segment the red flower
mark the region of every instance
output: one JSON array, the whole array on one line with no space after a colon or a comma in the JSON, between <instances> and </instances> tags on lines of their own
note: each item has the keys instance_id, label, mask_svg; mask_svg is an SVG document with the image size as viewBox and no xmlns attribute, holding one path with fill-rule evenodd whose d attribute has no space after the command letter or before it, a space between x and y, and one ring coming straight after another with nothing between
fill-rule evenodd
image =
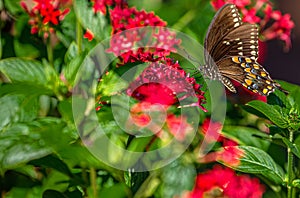
<instances>
[{"instance_id":1,"label":"red flower","mask_svg":"<svg viewBox=\"0 0 300 198\"><path fill-rule=\"evenodd\" d=\"M212 122L211 119L206 118L203 122L202 127L202 132L205 136L205 140L209 142L217 142L215 141L221 142L223 138L221 135L221 131L223 126L222 125L221 123L217 122Z\"/></svg>"},{"instance_id":2,"label":"red flower","mask_svg":"<svg viewBox=\"0 0 300 198\"><path fill-rule=\"evenodd\" d=\"M191 133L193 130L192 126L187 122L187 118L183 116L178 116L178 117L172 114L171 114L169 115L168 116L166 121L167 125L167 126L170 132L177 140L182 141L185 139L186 135Z\"/></svg>"},{"instance_id":3,"label":"red flower","mask_svg":"<svg viewBox=\"0 0 300 198\"><path fill-rule=\"evenodd\" d=\"M30 17L29 24L32 26L31 31L32 34L40 33L43 34L44 38L48 37L50 33L54 33L54 27L60 23L58 22L63 20L66 14L70 11L69 8L67 8L61 11L60 6L65 4L60 4L66 2L61 2L57 0L51 0L47 1L41 0L32 0L36 3L35 4L32 8L33 9L29 9L26 3L22 1L20 3L22 8L27 12Z\"/></svg>"},{"instance_id":4,"label":"red flower","mask_svg":"<svg viewBox=\"0 0 300 198\"><path fill-rule=\"evenodd\" d=\"M212 0L211 3L211 5L215 8L213 9L217 10L227 3L235 4L238 8L242 8L246 6L251 4L251 1L249 0Z\"/></svg>"},{"instance_id":5,"label":"red flower","mask_svg":"<svg viewBox=\"0 0 300 198\"><path fill-rule=\"evenodd\" d=\"M92 31L88 29L87 28L86 32L83 37L88 39L88 41L92 41L94 37L94 35Z\"/></svg>"},{"instance_id":6,"label":"red flower","mask_svg":"<svg viewBox=\"0 0 300 198\"><path fill-rule=\"evenodd\" d=\"M175 46L179 44L180 40L176 39L175 33L171 32L165 28L161 27L166 26L166 22L162 21L159 17L155 15L152 12L148 13L144 11L139 11L134 8L128 8L122 9L118 7L115 7L110 14L113 30L113 36L111 40L111 47L107 51L113 53L121 58L121 64L140 61L141 62L152 62L162 58L170 54L171 51L175 52ZM148 28L138 28L141 27L146 27L151 26Z\"/></svg>"},{"instance_id":7,"label":"red flower","mask_svg":"<svg viewBox=\"0 0 300 198\"><path fill-rule=\"evenodd\" d=\"M106 15L106 7L109 6L116 6L122 8L127 7L127 2L124 0L91 0L93 3L93 8L95 13L100 11L102 14Z\"/></svg>"},{"instance_id":8,"label":"red flower","mask_svg":"<svg viewBox=\"0 0 300 198\"><path fill-rule=\"evenodd\" d=\"M195 98L198 100L190 105L194 106L199 106L202 110L206 111L203 106L205 98L204 97L204 92L200 91L201 86L196 83L194 79L187 76L184 70L180 68L180 65L176 62L174 62L169 59L166 59L162 62L154 62L149 65L129 87L127 90L127 94L140 101L148 102L152 104L156 104L157 103L170 106L179 103L184 100L188 98Z\"/></svg>"},{"instance_id":9,"label":"red flower","mask_svg":"<svg viewBox=\"0 0 300 198\"><path fill-rule=\"evenodd\" d=\"M188 193L183 197L188 198L197 198L214 197L247 198L258 198L262 197L265 190L265 187L261 184L257 178L252 178L247 175L237 175L232 169L226 168L216 165L213 169L203 173L198 174L196 180L194 188L191 192Z\"/></svg>"},{"instance_id":10,"label":"red flower","mask_svg":"<svg viewBox=\"0 0 300 198\"><path fill-rule=\"evenodd\" d=\"M216 141L221 143L222 145L221 149L217 151L213 152L211 152L202 157L200 157L198 161L201 163L208 163L213 162L220 161L231 166L238 166L240 162L240 158L243 157L243 151L237 147L235 147L239 144L233 140L229 139L225 137L221 134L222 126L222 124L218 122L214 122L207 118L208 119L205 119L202 125L202 132L205 136L204 140L203 145L212 143L216 142Z\"/></svg>"},{"instance_id":11,"label":"red flower","mask_svg":"<svg viewBox=\"0 0 300 198\"><path fill-rule=\"evenodd\" d=\"M257 15L256 17L257 12L256 14L257 10L254 8L252 8L248 10L247 9L243 9L241 10L243 15L244 15L243 20L243 22L253 23L257 23L260 22L260 19Z\"/></svg>"},{"instance_id":12,"label":"red flower","mask_svg":"<svg viewBox=\"0 0 300 198\"><path fill-rule=\"evenodd\" d=\"M270 18L276 21L271 25L271 26L266 29L263 30L262 34L266 40L275 39L273 38L278 38L283 41L285 42L286 48L284 49L289 49L291 46L291 41L290 37L291 33L291 29L294 28L294 23L291 19L291 18L290 14L288 14L282 15L280 11L275 11L271 12L270 9L270 7L267 7L265 11L266 15L266 19L265 19L264 23L267 23L268 22Z\"/></svg>"}]
</instances>

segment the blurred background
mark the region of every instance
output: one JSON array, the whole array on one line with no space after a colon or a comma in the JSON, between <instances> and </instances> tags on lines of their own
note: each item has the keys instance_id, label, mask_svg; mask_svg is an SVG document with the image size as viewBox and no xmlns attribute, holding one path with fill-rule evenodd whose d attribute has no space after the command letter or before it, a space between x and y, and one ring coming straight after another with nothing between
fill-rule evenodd
<instances>
[{"instance_id":1,"label":"blurred background","mask_svg":"<svg viewBox=\"0 0 300 198\"><path fill-rule=\"evenodd\" d=\"M282 43L277 40L273 40L267 43L267 54L264 65L267 69L272 75L274 79L279 79L283 80L300 85L300 67L299 69L300 48L300 1L282 0L274 1L276 7L284 13L290 13L291 17L295 24L295 26L292 32L291 39L292 37L292 48L288 52L284 52L282 47Z\"/></svg>"}]
</instances>

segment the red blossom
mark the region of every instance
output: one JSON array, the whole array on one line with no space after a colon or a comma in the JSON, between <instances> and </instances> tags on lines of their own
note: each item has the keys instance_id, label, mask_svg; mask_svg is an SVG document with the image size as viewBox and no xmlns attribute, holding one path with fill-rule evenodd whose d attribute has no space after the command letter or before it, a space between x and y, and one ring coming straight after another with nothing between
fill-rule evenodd
<instances>
[{"instance_id":1,"label":"red blossom","mask_svg":"<svg viewBox=\"0 0 300 198\"><path fill-rule=\"evenodd\" d=\"M58 25L60 21L62 21L63 20L65 15L69 13L70 9L66 8L62 10L60 8L61 6L65 6L65 1L51 0L47 1L41 0L33 0L34 5L30 10L28 7L26 3L22 1L20 3L21 7L27 12L30 17L29 21L28 23L32 26L31 30L31 34L42 33L44 38L48 38L48 37L50 33L54 33L54 27Z\"/></svg>"},{"instance_id":2,"label":"red blossom","mask_svg":"<svg viewBox=\"0 0 300 198\"><path fill-rule=\"evenodd\" d=\"M122 8L127 7L127 2L124 0L91 0L92 4L93 2L93 7L95 14L96 12L100 12L105 15L106 15L106 7L109 6L116 6Z\"/></svg>"},{"instance_id":3,"label":"red blossom","mask_svg":"<svg viewBox=\"0 0 300 198\"><path fill-rule=\"evenodd\" d=\"M257 12L256 14L257 10L254 8L252 8L248 10L247 9L243 9L241 10L244 16L243 18L243 22L253 23L257 23L260 22L260 19L257 15L256 17Z\"/></svg>"},{"instance_id":4,"label":"red blossom","mask_svg":"<svg viewBox=\"0 0 300 198\"><path fill-rule=\"evenodd\" d=\"M161 58L169 55L171 51L175 52L176 51L175 47L181 42L176 38L176 34L162 27L166 26L166 22L162 20L152 12L148 13L143 10L139 11L134 8L126 8L122 9L116 6L110 13L111 20L113 29L113 36L111 40L111 46L107 51L113 53L121 58L121 64L124 64L132 62L151 62L156 61ZM144 27L146 28L139 28Z\"/></svg>"},{"instance_id":5,"label":"red blossom","mask_svg":"<svg viewBox=\"0 0 300 198\"><path fill-rule=\"evenodd\" d=\"M197 160L201 163L208 163L213 162L220 161L231 166L237 166L240 164L240 160L244 153L242 150L237 147L238 143L236 141L229 139L225 137L221 134L222 130L222 124L218 122L214 122L207 118L208 119L205 119L202 125L202 132L205 136L204 143L208 143L219 142L222 144L222 148L217 151L208 153L208 154L202 157Z\"/></svg>"},{"instance_id":6,"label":"red blossom","mask_svg":"<svg viewBox=\"0 0 300 198\"><path fill-rule=\"evenodd\" d=\"M127 94L140 101L145 101L154 104L158 103L164 105L175 105L188 98L196 98L197 100L191 105L200 107L201 109L206 111L203 105L205 100L204 93L200 90L201 86L197 84L193 78L187 77L187 75L177 62L173 62L171 59L166 59L162 62L154 62L149 65L139 76L134 82L132 82L127 90Z\"/></svg>"},{"instance_id":7,"label":"red blossom","mask_svg":"<svg viewBox=\"0 0 300 198\"><path fill-rule=\"evenodd\" d=\"M217 165L211 170L209 170L203 173L198 174L196 180L194 188L191 192L188 193L183 197L188 198L215 197L246 198L258 198L262 197L265 190L265 188L260 182L257 178L252 178L247 175L238 175L231 169Z\"/></svg>"},{"instance_id":8,"label":"red blossom","mask_svg":"<svg viewBox=\"0 0 300 198\"><path fill-rule=\"evenodd\" d=\"M168 115L166 122L170 133L178 140L181 141L185 140L186 135L190 134L193 130L192 126L187 122L187 118L184 116L176 116L172 114Z\"/></svg>"},{"instance_id":9,"label":"red blossom","mask_svg":"<svg viewBox=\"0 0 300 198\"><path fill-rule=\"evenodd\" d=\"M86 32L83 37L88 39L88 41L92 41L94 39L94 35L92 31L88 29L87 28Z\"/></svg>"},{"instance_id":10,"label":"red blossom","mask_svg":"<svg viewBox=\"0 0 300 198\"><path fill-rule=\"evenodd\" d=\"M214 142L218 141L221 142L223 138L221 135L221 131L223 126L222 125L221 123L217 122L212 122L211 119L206 118L203 122L202 127L202 132L206 137L206 141L210 142Z\"/></svg>"}]
</instances>

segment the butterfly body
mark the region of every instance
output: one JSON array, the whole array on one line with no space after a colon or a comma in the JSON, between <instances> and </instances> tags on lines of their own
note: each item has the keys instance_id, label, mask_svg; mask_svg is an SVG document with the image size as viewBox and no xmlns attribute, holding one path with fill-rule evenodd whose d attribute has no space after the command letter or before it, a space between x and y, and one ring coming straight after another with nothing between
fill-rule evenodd
<instances>
[{"instance_id":1,"label":"butterfly body","mask_svg":"<svg viewBox=\"0 0 300 198\"><path fill-rule=\"evenodd\" d=\"M243 23L241 19L238 11L235 5L231 4L226 4L217 12L209 27L205 40L204 46L206 50L204 51L206 65L200 67L200 71L208 78L214 80L219 80L232 92L237 92L231 80L235 80L251 91L263 95L267 95L275 90L275 88L280 88L280 85L272 80L268 72L257 62L258 54L258 27L254 24Z\"/></svg>"}]
</instances>

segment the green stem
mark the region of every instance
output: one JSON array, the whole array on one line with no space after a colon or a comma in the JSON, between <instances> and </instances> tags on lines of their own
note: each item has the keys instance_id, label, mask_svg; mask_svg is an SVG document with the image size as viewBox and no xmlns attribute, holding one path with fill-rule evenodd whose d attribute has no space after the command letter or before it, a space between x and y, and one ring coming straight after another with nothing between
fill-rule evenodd
<instances>
[{"instance_id":1,"label":"green stem","mask_svg":"<svg viewBox=\"0 0 300 198\"><path fill-rule=\"evenodd\" d=\"M293 198L295 197L295 193L293 193L294 190L292 186L292 182L294 178L293 166L294 162L294 157L292 152L290 148L288 148L288 173L287 171L288 177L287 185L288 191L288 198ZM289 132L289 140L293 145L294 137L294 132L295 131L291 130Z\"/></svg>"},{"instance_id":2,"label":"green stem","mask_svg":"<svg viewBox=\"0 0 300 198\"><path fill-rule=\"evenodd\" d=\"M47 51L48 61L50 65L54 68L53 59L53 50L51 42L51 36L49 36L49 38L47 40Z\"/></svg>"},{"instance_id":3,"label":"green stem","mask_svg":"<svg viewBox=\"0 0 300 198\"><path fill-rule=\"evenodd\" d=\"M76 20L76 40L78 47L78 53L80 54L82 50L82 41L83 33L81 25L79 21L80 20Z\"/></svg>"},{"instance_id":4,"label":"green stem","mask_svg":"<svg viewBox=\"0 0 300 198\"><path fill-rule=\"evenodd\" d=\"M1 35L2 29L2 22L0 22L0 61L2 58L2 54L3 50L2 45L2 33Z\"/></svg>"},{"instance_id":5,"label":"green stem","mask_svg":"<svg viewBox=\"0 0 300 198\"><path fill-rule=\"evenodd\" d=\"M177 23L176 23L171 27L177 30L181 30L191 22L195 17L197 13L196 10L192 9L194 10L190 10L177 21Z\"/></svg>"},{"instance_id":6,"label":"green stem","mask_svg":"<svg viewBox=\"0 0 300 198\"><path fill-rule=\"evenodd\" d=\"M97 178L97 174L95 168L90 168L90 181L93 193L94 198L97 198L98 194L97 184L96 180Z\"/></svg>"}]
</instances>

